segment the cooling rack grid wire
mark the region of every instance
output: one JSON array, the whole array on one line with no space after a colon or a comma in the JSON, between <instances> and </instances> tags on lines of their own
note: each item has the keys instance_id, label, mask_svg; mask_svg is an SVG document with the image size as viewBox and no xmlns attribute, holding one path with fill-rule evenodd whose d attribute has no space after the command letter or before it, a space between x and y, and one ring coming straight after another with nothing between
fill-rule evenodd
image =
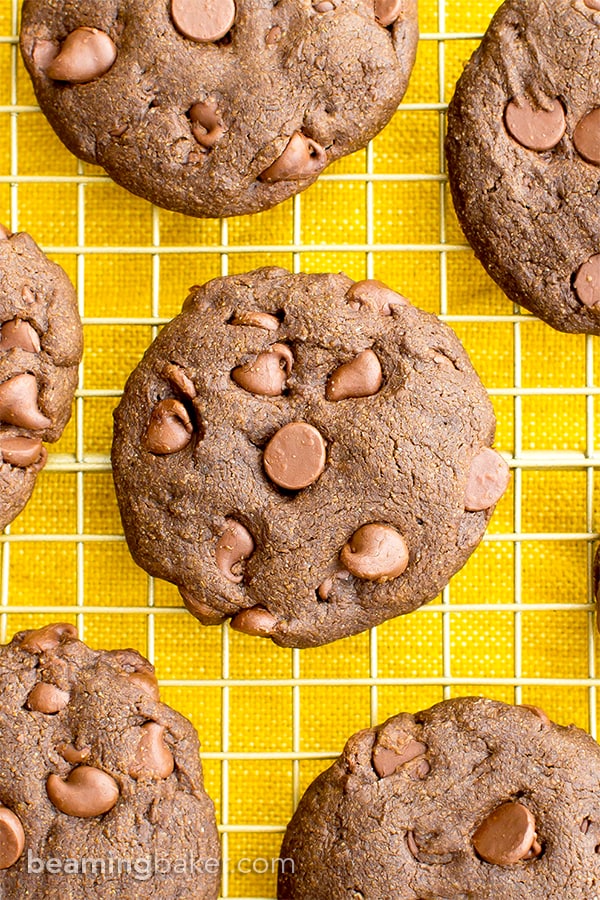
<instances>
[{"instance_id":1,"label":"cooling rack grid wire","mask_svg":"<svg viewBox=\"0 0 600 900\"><path fill-rule=\"evenodd\" d=\"M598 366L592 337L560 335L508 303L475 260L456 224L446 183L443 156L445 111L454 83L494 11L495 0L451 4L420 0L421 41L411 86L394 120L366 150L336 164L306 193L267 213L244 219L196 221L155 209L112 184L99 169L78 163L57 140L39 110L18 54L18 2L0 0L0 214L12 230L26 230L68 271L77 286L86 344L72 422L51 453L29 506L1 538L0 637L56 619L72 621L92 646L134 646L155 662L163 699L189 717L200 732L207 787L217 806L224 856L222 898L274 898L280 838L294 807L308 783L338 755L349 735L400 711L422 709L445 697L478 693L508 701L536 703L562 724L572 722L597 734L597 687L591 567L595 529ZM145 577L128 556L112 488L109 458L113 410L127 375L162 324L176 314L190 284L268 264L284 265L296 271L344 271L353 278L379 277L449 323L461 337L493 399L498 419L497 444L512 468L512 483L480 548L439 599L420 611L338 644L310 651L290 651L220 628L202 628L184 609L174 587Z\"/></svg>"}]
</instances>

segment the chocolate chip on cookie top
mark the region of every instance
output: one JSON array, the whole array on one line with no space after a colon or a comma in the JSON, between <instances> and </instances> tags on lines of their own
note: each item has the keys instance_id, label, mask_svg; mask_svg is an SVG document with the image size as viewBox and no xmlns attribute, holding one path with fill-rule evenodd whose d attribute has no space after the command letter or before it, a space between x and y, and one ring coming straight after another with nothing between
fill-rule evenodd
<instances>
[{"instance_id":1,"label":"chocolate chip on cookie top","mask_svg":"<svg viewBox=\"0 0 600 900\"><path fill-rule=\"evenodd\" d=\"M600 803L597 786L600 770L600 747L589 735L573 726L565 728L552 723L544 713L529 706L513 706L476 696L444 701L423 712L399 714L376 728L364 729L349 740L341 757L309 786L287 830L279 858L294 861L280 870L278 900L327 900L349 896L346 886L351 885L355 895L375 900L472 897L481 900L558 900L593 897L600 879Z\"/></svg>"},{"instance_id":2,"label":"chocolate chip on cookie top","mask_svg":"<svg viewBox=\"0 0 600 900\"><path fill-rule=\"evenodd\" d=\"M129 380L115 416L113 451L114 479L125 532L133 556L144 569L177 585L190 611L204 624L220 624L228 618L235 630L268 637L285 646L316 646L356 632L411 610L434 597L474 550L508 481L508 467L493 448L494 416L487 396L455 334L435 318L411 306L402 296L374 279L356 283L342 275L296 275L274 268L216 280L192 290L180 315L163 330Z\"/></svg>"},{"instance_id":3,"label":"chocolate chip on cookie top","mask_svg":"<svg viewBox=\"0 0 600 900\"><path fill-rule=\"evenodd\" d=\"M459 80L448 114L447 154L450 183L458 218L479 259L510 299L525 307L560 331L600 333L600 292L597 288L600 253L600 214L597 197L600 157L600 89L596 75L600 62L600 9L596 0L558 0L550 5L531 0L506 0L494 17L482 43Z\"/></svg>"},{"instance_id":4,"label":"chocolate chip on cookie top","mask_svg":"<svg viewBox=\"0 0 600 900\"><path fill-rule=\"evenodd\" d=\"M329 163L366 145L392 117L407 87L418 39L416 0L314 0L288 0L278 3L250 0L108 0L104 2L25 0L22 11L21 50L42 110L66 146L81 159L103 166L115 182L159 205L194 216L237 215L267 209L310 186Z\"/></svg>"},{"instance_id":5,"label":"chocolate chip on cookie top","mask_svg":"<svg viewBox=\"0 0 600 900\"><path fill-rule=\"evenodd\" d=\"M88 858L106 863L95 871L92 883L86 870L66 872L68 896L78 900L114 897L217 900L219 848L213 805L204 790L196 734L188 721L160 701L153 666L134 650L94 651L78 640L73 625L59 623L16 634L10 644L0 647L0 894L4 900L47 897L56 893L56 870L32 868L29 860L57 858L64 864ZM138 862L155 854L164 861L162 868L139 880ZM186 858L197 860L197 868L181 865ZM110 868L110 859L122 861L121 867Z\"/></svg>"},{"instance_id":6,"label":"chocolate chip on cookie top","mask_svg":"<svg viewBox=\"0 0 600 900\"><path fill-rule=\"evenodd\" d=\"M71 414L71 405L78 377L78 366L82 353L82 331L74 288L63 270L44 255L29 235L22 233L11 234L1 225L0 233L0 379L0 530L10 523L23 508L31 495L38 474L45 464L48 455L42 441L54 442L58 440Z\"/></svg>"}]
</instances>

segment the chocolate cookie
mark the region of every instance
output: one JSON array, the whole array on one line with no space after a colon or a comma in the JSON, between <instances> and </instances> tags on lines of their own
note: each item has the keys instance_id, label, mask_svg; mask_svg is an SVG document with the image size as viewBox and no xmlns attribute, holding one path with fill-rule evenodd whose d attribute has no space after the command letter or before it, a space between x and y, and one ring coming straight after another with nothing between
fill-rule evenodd
<instances>
[{"instance_id":1,"label":"chocolate cookie","mask_svg":"<svg viewBox=\"0 0 600 900\"><path fill-rule=\"evenodd\" d=\"M219 879L219 848L213 804L204 791L197 735L188 721L161 702L153 667L134 650L94 651L78 640L73 625L58 624L16 634L11 643L0 648L0 891L3 900L113 900L124 898L144 900L217 900Z\"/></svg>"},{"instance_id":2,"label":"chocolate cookie","mask_svg":"<svg viewBox=\"0 0 600 900\"><path fill-rule=\"evenodd\" d=\"M341 757L308 788L287 830L281 852L278 900L516 900L593 900L600 892L600 794L600 747L588 734L573 726L565 728L552 723L540 708L513 706L482 698L469 697L442 702L423 712L395 716L377 728L361 731L349 740Z\"/></svg>"},{"instance_id":3,"label":"chocolate cookie","mask_svg":"<svg viewBox=\"0 0 600 900\"><path fill-rule=\"evenodd\" d=\"M189 610L205 624L219 624L229 617L237 630L269 637L282 646L316 646L364 630L430 601L472 554L508 481L508 467L491 447L495 422L491 404L456 335L435 317L411 306L405 298L376 281L354 282L343 275L293 275L281 268L267 268L193 287L180 315L164 328L130 378L116 412L112 468L127 541L136 562L152 574L177 584Z\"/></svg>"},{"instance_id":4,"label":"chocolate cookie","mask_svg":"<svg viewBox=\"0 0 600 900\"><path fill-rule=\"evenodd\" d=\"M0 225L0 531L15 518L30 498L38 474L48 457L41 441L58 441L71 414L71 405L78 378L78 367L82 354L82 331L74 288L62 268L47 258L29 235L24 233L10 234Z\"/></svg>"},{"instance_id":5,"label":"chocolate cookie","mask_svg":"<svg viewBox=\"0 0 600 900\"><path fill-rule=\"evenodd\" d=\"M389 121L404 94L416 52L417 34L416 0L140 0L56 0L25 0L22 11L21 50L40 104L57 134L74 154L85 161L101 165L118 184L161 206L194 216L230 216L265 210L311 185L329 163L366 145Z\"/></svg>"},{"instance_id":6,"label":"chocolate cookie","mask_svg":"<svg viewBox=\"0 0 600 900\"><path fill-rule=\"evenodd\" d=\"M495 16L481 44L461 76L448 112L447 158L452 195L460 223L481 262L510 299L530 310L560 331L600 333L600 207L597 200L600 181L600 85L597 75L600 65L600 3L596 0L555 0L551 4L534 0L506 0Z\"/></svg>"}]
</instances>

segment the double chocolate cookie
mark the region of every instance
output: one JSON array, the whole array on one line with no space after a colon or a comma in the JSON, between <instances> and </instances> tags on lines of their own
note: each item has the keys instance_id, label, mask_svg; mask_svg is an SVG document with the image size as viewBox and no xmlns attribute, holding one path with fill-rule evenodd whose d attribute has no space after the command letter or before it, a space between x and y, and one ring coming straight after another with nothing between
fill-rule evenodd
<instances>
[{"instance_id":1,"label":"double chocolate cookie","mask_svg":"<svg viewBox=\"0 0 600 900\"><path fill-rule=\"evenodd\" d=\"M265 210L311 185L329 163L366 145L390 119L404 94L416 52L417 30L416 0L180 0L76 0L25 0L22 11L21 50L41 107L62 141L80 159L101 165L118 184L161 206L194 216L230 216Z\"/></svg>"},{"instance_id":2,"label":"double chocolate cookie","mask_svg":"<svg viewBox=\"0 0 600 900\"><path fill-rule=\"evenodd\" d=\"M0 648L0 894L4 900L114 900L119 897L140 900L216 900L219 882L220 855L213 805L204 790L197 735L188 721L161 702L153 667L134 650L94 651L78 640L73 625L58 624L16 634L11 643Z\"/></svg>"},{"instance_id":3,"label":"double chocolate cookie","mask_svg":"<svg viewBox=\"0 0 600 900\"><path fill-rule=\"evenodd\" d=\"M70 417L72 401L78 378L78 367L82 354L82 331L74 288L63 269L46 257L30 236L24 233L10 234L0 225L0 530L10 523L24 507L32 493L38 473L48 458L42 441L57 442Z\"/></svg>"},{"instance_id":4,"label":"double chocolate cookie","mask_svg":"<svg viewBox=\"0 0 600 900\"><path fill-rule=\"evenodd\" d=\"M236 629L294 647L315 646L359 632L430 601L466 561L482 537L494 507L508 484L508 468L492 448L495 422L490 401L456 335L437 318L411 306L405 298L376 281L354 282L343 275L294 275L280 268L266 268L244 275L216 279L191 291L180 315L164 328L128 381L116 412L112 459L116 490L127 540L134 559L150 573L177 584L189 610L205 624L219 624L229 617Z\"/></svg>"},{"instance_id":5,"label":"double chocolate cookie","mask_svg":"<svg viewBox=\"0 0 600 900\"><path fill-rule=\"evenodd\" d=\"M600 181L600 84L596 75L600 66L600 3L596 0L556 0L550 3L533 0L506 0L495 16L481 44L461 76L448 112L447 158L450 183L459 221L478 258L511 300L527 308L560 331L600 333L600 207L597 200Z\"/></svg>"},{"instance_id":6,"label":"double chocolate cookie","mask_svg":"<svg viewBox=\"0 0 600 900\"><path fill-rule=\"evenodd\" d=\"M350 739L341 757L308 788L287 830L281 854L278 900L483 900L591 900L599 895L600 887L600 747L588 734L573 726L565 728L552 723L542 710L471 697L445 701L422 713L398 715L377 728L362 731Z\"/></svg>"}]
</instances>

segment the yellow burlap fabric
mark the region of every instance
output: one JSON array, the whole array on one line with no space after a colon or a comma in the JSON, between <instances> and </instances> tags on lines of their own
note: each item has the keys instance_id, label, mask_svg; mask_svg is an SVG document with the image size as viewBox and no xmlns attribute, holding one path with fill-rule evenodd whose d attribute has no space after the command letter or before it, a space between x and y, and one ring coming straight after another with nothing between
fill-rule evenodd
<instances>
[{"instance_id":1,"label":"yellow burlap fabric","mask_svg":"<svg viewBox=\"0 0 600 900\"><path fill-rule=\"evenodd\" d=\"M272 860L298 795L354 732L399 711L421 709L445 697L473 693L540 705L559 722L595 728L594 658L589 573L594 530L595 484L584 463L599 437L593 397L583 391L599 377L595 340L560 334L512 308L464 245L444 182L441 152L443 105L495 7L495 0L435 5L435 0L420 0L421 41L414 76L402 107L371 148L338 163L300 199L296 217L292 200L264 214L226 222L198 221L155 209L104 179L101 170L79 164L59 142L39 111L14 41L17 3L0 0L0 219L15 229L28 230L77 283L85 324L85 353L75 414L40 478L34 496L1 545L0 620L3 641L15 631L59 618L78 624L86 641L101 648L133 647L154 658L164 699L192 720L202 739L207 787L216 803L228 858L223 897L275 897L275 877L261 861L249 875L238 870L240 859ZM425 609L360 636L317 650L292 653L261 640L202 626L185 612L174 587L150 581L131 561L124 542L108 464L115 398L153 335L152 316L162 321L176 315L190 285L220 274L241 272L269 263L307 271L343 271L358 279L371 274L410 296L416 305L449 317L492 395L498 417L497 447L522 464L492 521L490 534L444 596Z\"/></svg>"}]
</instances>

